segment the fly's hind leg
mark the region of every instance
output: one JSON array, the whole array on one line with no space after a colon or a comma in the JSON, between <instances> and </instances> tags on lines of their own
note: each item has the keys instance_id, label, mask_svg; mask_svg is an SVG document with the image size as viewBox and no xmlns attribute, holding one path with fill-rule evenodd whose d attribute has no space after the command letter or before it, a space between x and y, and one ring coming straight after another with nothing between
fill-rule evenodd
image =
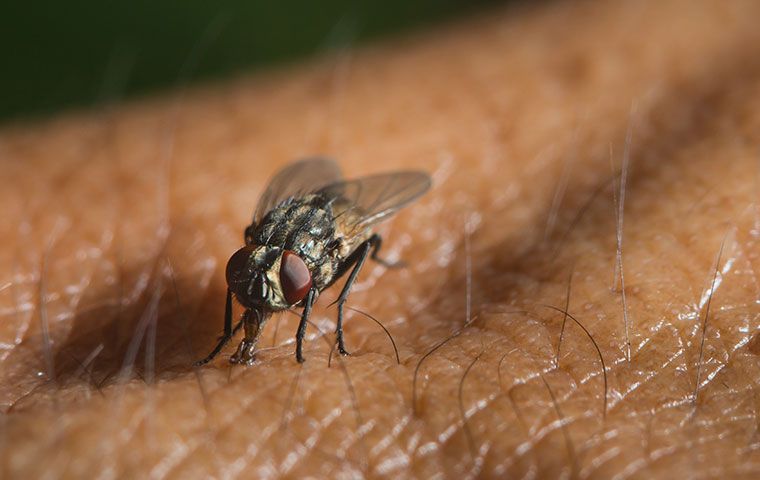
<instances>
[{"instance_id":1,"label":"fly's hind leg","mask_svg":"<svg viewBox=\"0 0 760 480\"><path fill-rule=\"evenodd\" d=\"M357 249L346 261L347 265L355 264L336 302L338 311L338 316L336 328L336 338L338 345L338 351L343 355L349 354L345 347L343 335L343 308L349 294L351 288L368 256L372 256L372 259L384 264L384 261L378 259L376 256L382 243L381 237L374 233L370 238L361 244Z\"/></svg>"},{"instance_id":2,"label":"fly's hind leg","mask_svg":"<svg viewBox=\"0 0 760 480\"><path fill-rule=\"evenodd\" d=\"M375 234L367 241L374 239L374 248L372 249L371 258L372 260L389 269L402 268L406 266L406 263L400 260L395 262L391 262L379 257L378 255L382 245L382 239L379 235Z\"/></svg>"}]
</instances>

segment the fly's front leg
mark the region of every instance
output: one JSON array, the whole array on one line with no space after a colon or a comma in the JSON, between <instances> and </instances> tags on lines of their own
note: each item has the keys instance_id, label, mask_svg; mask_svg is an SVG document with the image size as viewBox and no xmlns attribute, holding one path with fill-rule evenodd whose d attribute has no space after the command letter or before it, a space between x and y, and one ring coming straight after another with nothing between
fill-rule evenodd
<instances>
[{"instance_id":1,"label":"fly's front leg","mask_svg":"<svg viewBox=\"0 0 760 480\"><path fill-rule=\"evenodd\" d=\"M230 359L230 363L235 364L244 363L250 365L253 363L256 343L262 326L259 317L252 315L252 310L247 308L241 321L244 329L245 335L236 352Z\"/></svg>"},{"instance_id":2,"label":"fly's front leg","mask_svg":"<svg viewBox=\"0 0 760 480\"><path fill-rule=\"evenodd\" d=\"M368 256L371 254L372 258L376 260L376 255L382 243L381 237L374 233L370 238L360 245L356 251L349 258L346 262L354 263L354 267L349 276L337 300L338 316L336 328L336 334L339 352L343 355L348 355L344 342L343 333L343 308L351 288Z\"/></svg>"},{"instance_id":3,"label":"fly's front leg","mask_svg":"<svg viewBox=\"0 0 760 480\"><path fill-rule=\"evenodd\" d=\"M196 366L201 366L213 360L239 329L242 324L242 320L237 324L234 331L232 327L232 295L230 290L228 288L227 292L225 305L224 334L218 339L218 343L208 356L194 364Z\"/></svg>"},{"instance_id":4,"label":"fly's front leg","mask_svg":"<svg viewBox=\"0 0 760 480\"><path fill-rule=\"evenodd\" d=\"M296 335L296 358L299 363L303 363L305 360L302 353L302 346L307 324L315 298L316 298L317 291L316 287L312 287L307 294L304 300L304 306L301 318Z\"/></svg>"}]
</instances>

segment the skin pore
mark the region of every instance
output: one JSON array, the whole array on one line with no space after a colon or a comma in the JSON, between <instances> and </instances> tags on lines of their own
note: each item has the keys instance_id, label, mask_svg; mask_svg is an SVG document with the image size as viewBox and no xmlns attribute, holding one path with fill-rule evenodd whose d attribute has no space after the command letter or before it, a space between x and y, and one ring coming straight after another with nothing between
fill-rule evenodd
<instances>
[{"instance_id":1,"label":"skin pore","mask_svg":"<svg viewBox=\"0 0 760 480\"><path fill-rule=\"evenodd\" d=\"M760 471L757 382L760 378L760 246L760 32L756 27L760 6L753 1L562 2L495 11L426 33L224 84L91 112L74 113L39 123L4 127L0 135L2 221L0 231L0 466L8 478L153 477L157 478L350 477L620 478L755 477ZM405 168L425 169L433 174L434 190L382 227L384 257L406 262L405 269L387 269L368 261L347 303L381 321L396 341L400 363L386 334L373 321L347 307L346 344L352 356L328 358L334 337L336 285L318 298L301 366L293 358L297 314L281 314L266 325L256 366L228 366L234 344L206 368L192 369L221 335L227 258L242 244L242 234L268 177L291 160L318 153L336 157L348 177ZM455 333L451 339L419 363L425 354Z\"/></svg>"}]
</instances>

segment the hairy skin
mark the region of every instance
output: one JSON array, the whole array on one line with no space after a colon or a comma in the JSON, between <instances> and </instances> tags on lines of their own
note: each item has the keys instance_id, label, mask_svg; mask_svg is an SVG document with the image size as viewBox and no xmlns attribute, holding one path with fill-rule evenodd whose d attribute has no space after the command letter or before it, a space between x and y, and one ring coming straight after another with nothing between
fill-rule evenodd
<instances>
[{"instance_id":1,"label":"hairy skin","mask_svg":"<svg viewBox=\"0 0 760 480\"><path fill-rule=\"evenodd\" d=\"M322 477L649 478L756 477L760 472L757 383L760 378L760 206L760 4L750 1L572 2L495 12L426 34L211 88L28 125L8 126L1 133L0 313L0 465L7 478L62 477ZM386 256L406 261L408 269L390 270L369 262L347 304L382 320L399 345L400 365L383 330L360 314L347 310L347 346L353 356L329 358L338 286L325 293L317 305L309 333L303 366L293 358L296 315L283 314L266 325L257 365L231 368L226 361L234 346L206 368L189 366L209 350L222 330L225 261L242 243L242 233L266 179L287 161L318 153L336 156L349 177L411 166L433 172L434 190L382 229ZM413 392L413 373L423 355L454 332L461 332L424 360ZM596 346L565 310L589 331L606 365L607 393Z\"/></svg>"}]
</instances>

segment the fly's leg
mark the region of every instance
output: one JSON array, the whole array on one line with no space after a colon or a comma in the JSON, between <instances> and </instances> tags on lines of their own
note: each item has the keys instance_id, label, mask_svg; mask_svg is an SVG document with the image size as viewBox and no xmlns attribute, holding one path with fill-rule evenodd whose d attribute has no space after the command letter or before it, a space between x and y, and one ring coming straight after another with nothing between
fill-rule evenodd
<instances>
[{"instance_id":1,"label":"fly's leg","mask_svg":"<svg viewBox=\"0 0 760 480\"><path fill-rule=\"evenodd\" d=\"M239 330L243 323L242 319L233 330L232 325L232 307L231 292L228 288L227 292L225 305L224 334L218 339L218 343L208 356L201 360L197 361L194 365L199 366L205 365L215 358L223 348Z\"/></svg>"},{"instance_id":2,"label":"fly's leg","mask_svg":"<svg viewBox=\"0 0 760 480\"><path fill-rule=\"evenodd\" d=\"M304 300L304 306L301 318L296 335L296 358L299 363L303 363L305 360L302 353L302 346L307 324L316 295L317 292L316 287L312 287L307 294Z\"/></svg>"},{"instance_id":3,"label":"fly's leg","mask_svg":"<svg viewBox=\"0 0 760 480\"><path fill-rule=\"evenodd\" d=\"M354 262L354 266L336 302L338 311L338 316L336 328L336 334L339 352L343 355L349 355L345 348L343 334L343 308L351 288L368 256L371 256L374 260L382 242L381 237L374 233L370 238L360 245L356 251L351 255L347 261L349 265Z\"/></svg>"},{"instance_id":4,"label":"fly's leg","mask_svg":"<svg viewBox=\"0 0 760 480\"><path fill-rule=\"evenodd\" d=\"M243 363L249 365L253 364L255 356L255 348L262 325L258 317L254 318L251 309L247 309L241 321L244 328L245 335L236 352L230 359L230 363L235 364L239 364Z\"/></svg>"},{"instance_id":5,"label":"fly's leg","mask_svg":"<svg viewBox=\"0 0 760 480\"><path fill-rule=\"evenodd\" d=\"M376 239L374 241L375 243L371 255L372 260L389 269L402 268L406 266L405 262L401 261L391 262L379 257L378 255L382 245L382 239L379 235L375 234L368 240Z\"/></svg>"},{"instance_id":6,"label":"fly's leg","mask_svg":"<svg viewBox=\"0 0 760 480\"><path fill-rule=\"evenodd\" d=\"M216 357L227 343L230 341L233 336L237 334L242 327L244 322L242 318L235 326L232 330L229 336L224 335L220 337L219 342L217 345L207 357L195 363L194 366L202 366L208 363Z\"/></svg>"}]
</instances>

